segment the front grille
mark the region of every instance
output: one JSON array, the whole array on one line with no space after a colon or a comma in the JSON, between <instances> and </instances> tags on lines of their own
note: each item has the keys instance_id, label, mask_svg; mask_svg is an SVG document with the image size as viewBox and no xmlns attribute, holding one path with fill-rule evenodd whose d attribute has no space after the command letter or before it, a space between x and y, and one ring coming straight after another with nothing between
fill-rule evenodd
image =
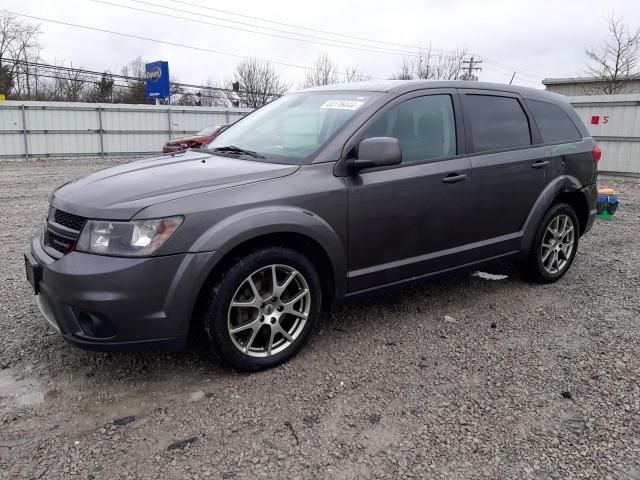
<instances>
[{"instance_id":1,"label":"front grille","mask_svg":"<svg viewBox=\"0 0 640 480\"><path fill-rule=\"evenodd\" d=\"M47 223L43 241L44 246L62 255L66 254L73 250L80 233L87 221L86 217L83 217L50 207L47 218ZM55 257L56 256L52 251L48 252Z\"/></svg>"},{"instance_id":2,"label":"front grille","mask_svg":"<svg viewBox=\"0 0 640 480\"><path fill-rule=\"evenodd\" d=\"M44 240L45 245L63 254L70 252L73 248L75 244L74 240L55 234L50 230L46 230Z\"/></svg>"},{"instance_id":3,"label":"front grille","mask_svg":"<svg viewBox=\"0 0 640 480\"><path fill-rule=\"evenodd\" d=\"M63 211L58 209L53 209L54 211L53 221L63 226L76 231L81 231L85 224L87 219L83 217L69 213Z\"/></svg>"}]
</instances>

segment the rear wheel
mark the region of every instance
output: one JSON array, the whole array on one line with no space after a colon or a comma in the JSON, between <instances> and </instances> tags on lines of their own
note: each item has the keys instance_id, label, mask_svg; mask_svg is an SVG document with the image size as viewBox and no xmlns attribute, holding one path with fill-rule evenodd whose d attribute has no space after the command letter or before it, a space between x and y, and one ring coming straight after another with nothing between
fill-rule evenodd
<instances>
[{"instance_id":1,"label":"rear wheel","mask_svg":"<svg viewBox=\"0 0 640 480\"><path fill-rule=\"evenodd\" d=\"M566 203L559 203L552 206L546 214L536 232L533 244L526 261L526 268L528 275L532 280L543 283L550 283L558 280L567 272L573 262L577 251L579 238L578 221L574 209Z\"/></svg>"},{"instance_id":2,"label":"rear wheel","mask_svg":"<svg viewBox=\"0 0 640 480\"><path fill-rule=\"evenodd\" d=\"M253 371L272 367L292 358L307 341L314 327L320 312L321 296L320 280L311 262L299 252L281 247L270 247L253 252L236 263L224 273L211 292L205 317L205 325L212 348L224 361L239 369Z\"/></svg>"}]
</instances>

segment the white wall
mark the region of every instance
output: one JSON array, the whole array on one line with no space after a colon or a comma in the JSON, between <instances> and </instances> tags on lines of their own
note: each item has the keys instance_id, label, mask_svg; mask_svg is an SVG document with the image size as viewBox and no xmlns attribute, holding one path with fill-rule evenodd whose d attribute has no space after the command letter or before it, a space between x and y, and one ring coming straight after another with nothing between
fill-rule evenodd
<instances>
[{"instance_id":1,"label":"white wall","mask_svg":"<svg viewBox=\"0 0 640 480\"><path fill-rule=\"evenodd\" d=\"M574 81L576 82L568 81L561 83L546 83L545 88L547 91L561 94L567 96L580 96L590 94L598 94L602 93L603 82ZM632 80L626 81L619 93L622 94L640 94L640 79Z\"/></svg>"},{"instance_id":2,"label":"white wall","mask_svg":"<svg viewBox=\"0 0 640 480\"><path fill-rule=\"evenodd\" d=\"M607 172L640 175L640 94L628 94L624 95L605 95L568 97L571 103L591 134L601 147L603 152L599 167L601 171ZM593 124L592 120L593 115L599 117L599 124Z\"/></svg>"},{"instance_id":3,"label":"white wall","mask_svg":"<svg viewBox=\"0 0 640 480\"><path fill-rule=\"evenodd\" d=\"M205 126L232 123L252 110L236 108L168 106L53 102L32 102L6 101L0 103L0 158L27 158L147 154L160 152L167 139L195 132Z\"/></svg>"}]
</instances>

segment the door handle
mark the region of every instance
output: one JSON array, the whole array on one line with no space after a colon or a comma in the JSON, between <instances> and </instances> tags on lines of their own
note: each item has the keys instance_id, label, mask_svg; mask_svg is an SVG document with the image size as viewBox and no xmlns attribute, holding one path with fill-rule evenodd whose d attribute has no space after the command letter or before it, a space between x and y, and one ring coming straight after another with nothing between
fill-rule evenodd
<instances>
[{"instance_id":1,"label":"door handle","mask_svg":"<svg viewBox=\"0 0 640 480\"><path fill-rule=\"evenodd\" d=\"M532 164L531 167L537 169L542 168L548 165L549 165L550 162L547 160L539 160Z\"/></svg>"},{"instance_id":2,"label":"door handle","mask_svg":"<svg viewBox=\"0 0 640 480\"><path fill-rule=\"evenodd\" d=\"M463 181L467 179L467 174L465 174L451 173L443 178L441 182L449 184L457 183Z\"/></svg>"}]
</instances>

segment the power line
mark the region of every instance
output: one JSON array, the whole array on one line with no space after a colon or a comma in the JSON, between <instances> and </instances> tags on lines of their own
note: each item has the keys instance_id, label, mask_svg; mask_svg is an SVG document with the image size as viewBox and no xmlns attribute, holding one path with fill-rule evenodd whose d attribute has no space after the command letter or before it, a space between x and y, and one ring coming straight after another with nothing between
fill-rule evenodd
<instances>
[{"instance_id":1,"label":"power line","mask_svg":"<svg viewBox=\"0 0 640 480\"><path fill-rule=\"evenodd\" d=\"M390 54L406 57L422 58L423 54L432 57L446 59L453 59L457 57L436 54L430 47L427 53L422 52L417 54L408 52L396 51L383 51L351 47L347 45L338 45L328 44L311 40L301 39L240 28L174 15L139 8L120 4L116 4L105 0L89 0L97 3L168 17L213 26L218 26L224 28L280 38L342 48L357 50L375 53ZM140 0L129 0L129 1L166 9L173 11L170 7L160 5ZM510 67L485 59L485 61L499 67L506 68L512 73L516 71ZM526 72L517 72L524 76L528 76L537 80L536 82L529 82L538 84L542 77L527 74ZM184 10L185 13L224 20L217 17ZM236 22L245 25L249 25L261 28L266 28L242 22ZM477 78L469 72L468 79ZM494 72L503 73L496 70L488 69ZM474 63L482 63L481 59ZM462 62L469 64L469 60ZM479 70L474 68L471 64L472 70ZM473 55L470 60L473 64ZM322 38L312 36L312 38ZM286 32L296 34L295 32Z\"/></svg>"},{"instance_id":2,"label":"power line","mask_svg":"<svg viewBox=\"0 0 640 480\"><path fill-rule=\"evenodd\" d=\"M333 42L330 46L341 47L348 46L363 47L367 49L373 49L377 53L383 50L390 53L403 54L414 54L417 52L409 52L392 48L378 46L352 42L345 42L330 38L314 35L307 34L258 25L252 23L242 22L235 20L223 18L207 14L181 9L180 12L189 14L237 24L250 27L263 29L286 34L293 35L319 40ZM175 12L175 8L170 7L142 0L128 0L131 2L168 10ZM211 24L218 26L265 35L275 36L281 38L291 39L299 41L305 41L298 38L282 37L264 32L257 32L253 30L247 30L241 29L227 25ZM109 3L101 0L91 0L100 3ZM192 19L181 17L175 17L187 20L192 20ZM125 8L132 8L123 5L119 5ZM150 12L154 14L159 12ZM199 22L203 24L208 22ZM314 44L319 42L310 42ZM342 42L337 44L334 42Z\"/></svg>"},{"instance_id":3,"label":"power line","mask_svg":"<svg viewBox=\"0 0 640 480\"><path fill-rule=\"evenodd\" d=\"M6 62L15 64L19 66L23 65L46 70L53 70L57 72L72 73L82 74L86 76L99 77L105 76L111 79L118 80L124 80L130 82L144 82L145 78L89 70L41 63L4 58L0 57L0 62ZM170 85L177 88L203 91L202 90L225 93L239 93L232 89L183 83L179 82L170 82ZM71 81L75 81L83 83L91 83L98 84L100 80L63 77L45 75L36 71L30 74L36 77L40 77ZM114 83L114 86L122 88L134 88L134 86L129 84L121 84ZM249 92L247 93L262 94L269 96L280 96L263 92ZM217 98L212 96L201 96L204 98ZM177 92L177 94L189 93L191 92Z\"/></svg>"},{"instance_id":4,"label":"power line","mask_svg":"<svg viewBox=\"0 0 640 480\"><path fill-rule=\"evenodd\" d=\"M307 27L266 19L262 17L252 16L238 13L232 11L215 8L205 5L189 2L182 0L166 0L177 4L192 6L210 11L215 11L228 14L272 24L285 26L298 29L317 32L326 34L366 41L376 43L380 43L420 50L424 50L421 46L377 40L364 37L360 37L342 33L334 32ZM517 69L488 58L483 56L484 61L492 64L498 67L505 68L512 72L517 71L518 74L530 77L540 81L545 77L536 74ZM452 50L434 49L429 50L443 53L456 54L457 52ZM139 0L129 0L134 2L143 3ZM256 25L255 26L259 28L269 28ZM192 13L196 15L205 15L200 13ZM227 21L236 22L235 20L227 19Z\"/></svg>"},{"instance_id":5,"label":"power line","mask_svg":"<svg viewBox=\"0 0 640 480\"><path fill-rule=\"evenodd\" d=\"M83 25L31 15L5 10L9 14L32 19L81 29L106 33L123 37L130 38L193 50L238 58L246 60L250 60L252 57L218 50L173 42L157 39L100 28ZM253 57L261 61L268 62L288 67L297 68L311 71L316 70L312 67L305 66L272 60L261 59L257 57Z\"/></svg>"},{"instance_id":6,"label":"power line","mask_svg":"<svg viewBox=\"0 0 640 480\"><path fill-rule=\"evenodd\" d=\"M208 5L204 5L200 4L177 0L166 0L173 3L191 6L203 9L251 19L267 23L305 30L320 33L371 42L410 48L420 48L413 45L405 44L373 39L335 32L308 27L271 20L260 17L252 16L217 8L213 8ZM440 50L441 52L445 52L445 50ZM448 53L454 53L452 50Z\"/></svg>"},{"instance_id":7,"label":"power line","mask_svg":"<svg viewBox=\"0 0 640 480\"><path fill-rule=\"evenodd\" d=\"M516 72L521 76L525 76L537 80L538 84L544 77L529 73L500 63L483 57L484 61L497 67L505 69L509 71L509 75L514 72Z\"/></svg>"},{"instance_id":8,"label":"power line","mask_svg":"<svg viewBox=\"0 0 640 480\"><path fill-rule=\"evenodd\" d=\"M50 23L72 27L74 28L110 34L123 37L172 46L198 51L249 60L253 58L252 57L213 49L163 40L137 35L131 34L95 27L57 20L6 10L8 14ZM315 71L314 67L306 66L273 60L270 60L257 57L253 57L258 60L288 67L302 69L308 71ZM514 70L499 63L501 68L506 68L513 72ZM341 75L345 77L346 73L338 72ZM507 75L506 73L493 70L493 71ZM372 79L381 80L381 78L371 77ZM522 76L526 72L519 72ZM485 61L490 62L485 57ZM536 77L535 78L540 79L543 77ZM531 81L531 83L539 83Z\"/></svg>"},{"instance_id":9,"label":"power line","mask_svg":"<svg viewBox=\"0 0 640 480\"><path fill-rule=\"evenodd\" d=\"M339 40L328 39L320 37L282 30L271 29L275 31L318 39L323 41L314 40L303 38L297 38L286 35L258 31L240 27L227 25L166 13L111 2L104 0L89 0L95 3L137 11L195 23L266 36L277 38L338 48L354 50L373 53L419 58L421 54L414 52L402 51L390 49L383 47L368 46L361 44L345 42L341 43L325 43L326 41L335 42ZM129 0L129 1L154 7L167 9L173 12L172 8L140 0ZM186 10L181 11L185 13L226 21L232 21L209 15ZM234 22L243 25L247 25L256 28L266 28L243 22ZM451 59L455 57L436 54L430 54L435 57L446 58Z\"/></svg>"},{"instance_id":10,"label":"power line","mask_svg":"<svg viewBox=\"0 0 640 480\"><path fill-rule=\"evenodd\" d=\"M468 68L464 68L468 71L465 75L465 79L471 81L478 81L478 76L475 75L476 72L481 72L483 67L476 66L482 63L482 60L475 60L475 56L471 56L469 60L462 61L463 64L468 64Z\"/></svg>"},{"instance_id":11,"label":"power line","mask_svg":"<svg viewBox=\"0 0 640 480\"><path fill-rule=\"evenodd\" d=\"M509 77L511 77L513 73L520 74L520 72L517 72L513 70L510 70L510 73L499 70L485 66L483 69L489 71L500 74ZM533 80L525 78L522 78L522 75L520 75L519 81L527 83L538 86L538 88L541 84L542 83L538 80Z\"/></svg>"}]
</instances>

